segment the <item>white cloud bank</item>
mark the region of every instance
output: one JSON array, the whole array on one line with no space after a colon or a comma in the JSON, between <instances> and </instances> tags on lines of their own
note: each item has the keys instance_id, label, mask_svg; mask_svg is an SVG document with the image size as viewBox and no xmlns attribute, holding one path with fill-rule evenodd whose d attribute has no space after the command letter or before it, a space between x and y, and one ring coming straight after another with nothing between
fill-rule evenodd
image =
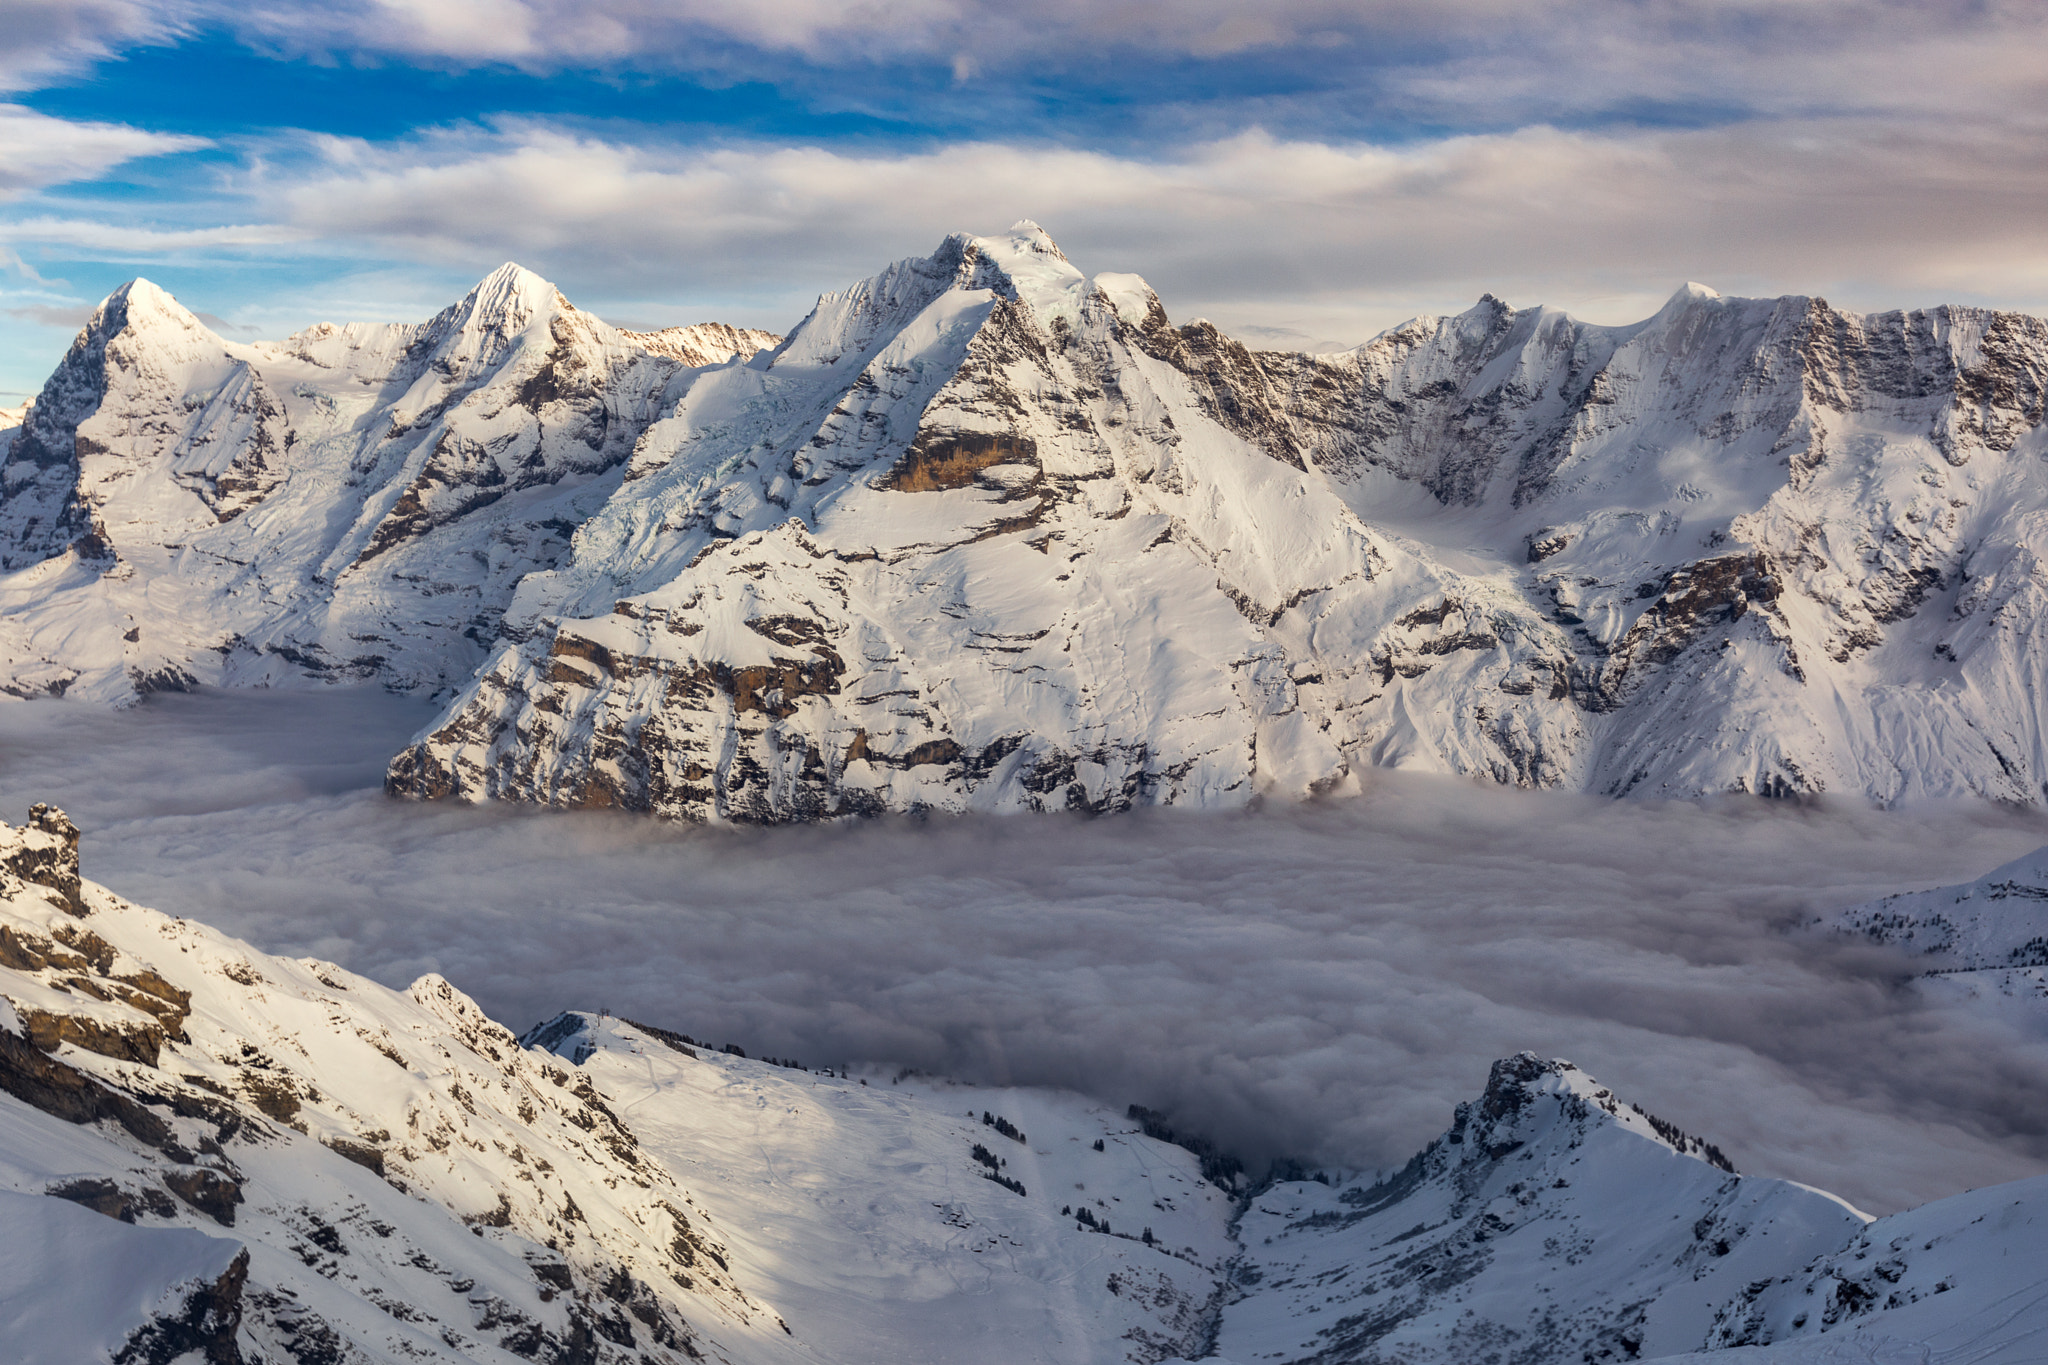
<instances>
[{"instance_id":1,"label":"white cloud bank","mask_svg":"<svg viewBox=\"0 0 2048 1365\"><path fill-rule=\"evenodd\" d=\"M1247 815L899 822L750 833L681 829L623 817L553 815L394 804L373 791L385 757L426 714L418 704L358 692L160 699L125 715L57 704L0 705L0 813L17 822L31 799L57 799L86 827L86 873L148 904L204 918L271 950L327 956L393 984L438 969L516 1028L569 1005L613 1011L816 1065L869 1060L988 1080L1059 1084L1166 1109L1257 1158L1278 1152L1364 1167L1402 1161L1482 1084L1490 1060L1525 1047L1571 1058L1649 1109L1722 1144L1744 1169L1804 1179L1881 1210L2048 1167L2048 1063L2037 1042L1926 1008L1888 957L1784 933L1788 921L1887 890L1970 878L2048 838L2041 820L1984 806L1895 813L1745 803L1706 807L1527 796L1452 782L1387 777L1360 801Z\"/></svg>"},{"instance_id":2,"label":"white cloud bank","mask_svg":"<svg viewBox=\"0 0 2048 1365\"><path fill-rule=\"evenodd\" d=\"M1062 148L972 142L906 154L758 144L685 149L608 141L534 123L452 131L392 145L323 140L288 169L272 168L248 193L275 231L374 257L425 260L476 273L509 256L542 271L591 304L770 297L788 315L743 318L787 328L816 292L861 277L958 229L994 231L1023 216L1045 223L1084 269L1135 269L1161 289L1176 317L1200 314L1248 331L1274 326L1351 345L1421 309L1457 309L1489 290L1520 304L1551 302L1612 323L1643 317L1684 279L1702 279L1727 292L1824 294L1840 305L1871 308L1983 301L2038 309L2048 302L2048 170L2034 138L1994 125L1923 127L1815 119L1692 131L1583 132L1542 127L1390 147L1286 141L1256 131L1149 159Z\"/></svg>"}]
</instances>

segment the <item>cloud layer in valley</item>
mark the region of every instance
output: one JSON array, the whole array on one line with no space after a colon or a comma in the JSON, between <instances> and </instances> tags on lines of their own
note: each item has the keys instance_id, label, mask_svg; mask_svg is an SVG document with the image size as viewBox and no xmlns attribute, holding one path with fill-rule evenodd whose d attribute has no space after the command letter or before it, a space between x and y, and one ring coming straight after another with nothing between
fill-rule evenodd
<instances>
[{"instance_id":1,"label":"cloud layer in valley","mask_svg":"<svg viewBox=\"0 0 2048 1365\"><path fill-rule=\"evenodd\" d=\"M2048 1065L2038 1039L1926 1007L1890 957L1786 931L1804 916L1890 890L1970 878L2048 839L2039 819L1980 806L1897 812L1743 803L1706 807L1534 796L1388 774L1357 802L1239 814L873 823L764 832L676 828L627 817L402 806L375 793L383 759L426 714L419 705L370 692L159 698L127 714L50 704L0 706L0 806L11 820L34 798L62 801L86 828L86 873L145 903L207 919L270 950L327 957L395 985L436 969L516 1028L566 1006L596 1007L813 1064L906 1065L982 1080L1074 1086L1114 1103L1144 1101L1258 1158L1282 1154L1359 1167L1394 1164L1445 1125L1451 1104L1476 1092L1492 1058L1526 1047L1571 1058L1646 1107L1725 1146L1743 1168L1819 1183L1877 1210L2048 1168Z\"/></svg>"}]
</instances>

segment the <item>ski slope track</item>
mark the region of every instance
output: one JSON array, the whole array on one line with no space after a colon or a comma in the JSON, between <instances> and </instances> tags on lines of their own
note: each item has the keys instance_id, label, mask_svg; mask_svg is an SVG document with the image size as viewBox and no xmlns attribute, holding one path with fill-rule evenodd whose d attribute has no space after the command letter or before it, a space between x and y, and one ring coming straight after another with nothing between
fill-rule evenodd
<instances>
[{"instance_id":1,"label":"ski slope track","mask_svg":"<svg viewBox=\"0 0 2048 1365\"><path fill-rule=\"evenodd\" d=\"M307 1365L541 1361L554 1365L731 1365L1223 1361L1572 1365L1681 1355L1738 1362L2035 1362L2048 1335L2048 1176L1977 1190L1873 1222L1831 1194L1734 1172L1713 1145L1644 1113L1569 1064L1526 1053L1496 1063L1483 1093L1401 1171L1257 1182L1199 1141L1176 1146L1162 1116L1058 1091L967 1086L906 1072L802 1067L602 1015L567 1012L516 1039L438 975L394 991L322 961L272 957L205 927L135 906L78 875L79 833L62 812L38 805L21 828L0 825L0 1342L46 1361Z\"/></svg>"},{"instance_id":2,"label":"ski slope track","mask_svg":"<svg viewBox=\"0 0 2048 1365\"><path fill-rule=\"evenodd\" d=\"M612 330L513 266L423 326L318 328L279 344L230 345L142 281L110 298L0 452L0 688L121 700L153 687L370 679L447 698L447 712L391 763L389 789L410 796L625 808L696 820L795 821L882 810L1115 809L1176 802L1218 807L1352 789L1377 765L1616 795L1844 793L1881 802L1964 795L2039 806L2048 777L2040 695L2048 533L2048 322L1979 308L1856 316L1815 299L1735 300L1689 285L1646 322L1612 328L1487 300L1457 317L1419 319L1338 355L1250 351L1201 320L1177 327L1136 275L1084 275L1032 224L992 237L959 236L820 302L782 342L713 325L648 336Z\"/></svg>"}]
</instances>

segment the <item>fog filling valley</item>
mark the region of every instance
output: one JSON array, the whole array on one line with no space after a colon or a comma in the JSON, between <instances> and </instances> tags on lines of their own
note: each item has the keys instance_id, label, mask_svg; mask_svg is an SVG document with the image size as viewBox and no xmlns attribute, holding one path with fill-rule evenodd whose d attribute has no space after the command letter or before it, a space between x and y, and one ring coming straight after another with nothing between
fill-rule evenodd
<instances>
[{"instance_id":1,"label":"fog filling valley","mask_svg":"<svg viewBox=\"0 0 2048 1365\"><path fill-rule=\"evenodd\" d=\"M980 1082L1070 1086L1110 1103L1152 1105L1261 1166L1276 1155L1355 1169L1396 1165L1447 1125L1453 1103L1477 1094L1492 1059L1526 1048L1576 1061L1622 1096L1724 1147L1742 1170L1819 1184L1877 1213L2048 1167L2048 1035L1927 1006L1890 954L1793 929L1803 918L1892 891L1963 881L2048 841L2041 816L1977 804L1890 812L1831 805L1617 803L1383 772L1353 801L1232 813L1161 811L1105 818L896 819L773 830L694 829L631 816L400 803L380 794L383 763L432 712L375 690L158 697L126 713L58 703L0 705L0 818L19 824L32 800L61 803L85 830L85 874L146 905L204 920L269 952L323 957L396 987L437 970L515 1030L564 1008L599 1009L810 1065L906 1066Z\"/></svg>"}]
</instances>

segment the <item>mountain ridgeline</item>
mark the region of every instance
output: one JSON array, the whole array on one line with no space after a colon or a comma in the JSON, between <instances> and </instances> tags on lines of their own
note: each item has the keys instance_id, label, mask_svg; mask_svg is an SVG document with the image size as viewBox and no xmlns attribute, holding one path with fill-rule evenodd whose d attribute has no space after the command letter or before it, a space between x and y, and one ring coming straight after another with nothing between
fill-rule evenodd
<instances>
[{"instance_id":1,"label":"mountain ridgeline","mask_svg":"<svg viewBox=\"0 0 2048 1365\"><path fill-rule=\"evenodd\" d=\"M1856 316L1816 299L1731 300L1689 285L1647 322L1610 328L1488 299L1457 317L1417 319L1347 353L1254 352L1200 320L1177 327L1137 276L1081 274L1035 225L995 237L957 237L820 302L786 339L711 325L648 335L611 329L513 266L425 325L315 329L277 344L228 344L143 281L104 304L22 424L0 439L0 688L121 701L153 688L370 680L443 698L446 711L390 764L394 794L652 811L680 819L783 822L894 810L1106 810L1346 792L1381 765L1613 795L1974 796L2033 806L2048 802L2048 744L2039 709L2048 582L2048 322L1979 308Z\"/></svg>"}]
</instances>

